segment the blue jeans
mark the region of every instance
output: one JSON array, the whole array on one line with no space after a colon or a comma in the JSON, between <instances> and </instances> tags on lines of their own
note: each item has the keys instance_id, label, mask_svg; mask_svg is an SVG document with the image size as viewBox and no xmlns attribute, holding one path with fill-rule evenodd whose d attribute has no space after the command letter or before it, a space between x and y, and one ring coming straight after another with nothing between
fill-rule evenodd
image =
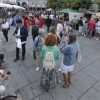
<instances>
[{"instance_id":1,"label":"blue jeans","mask_svg":"<svg viewBox=\"0 0 100 100\"><path fill-rule=\"evenodd\" d=\"M89 34L89 39L90 38L91 38L93 31L94 30L88 30L86 36L87 38ZM89 31L90 32L90 36L89 33Z\"/></svg>"}]
</instances>

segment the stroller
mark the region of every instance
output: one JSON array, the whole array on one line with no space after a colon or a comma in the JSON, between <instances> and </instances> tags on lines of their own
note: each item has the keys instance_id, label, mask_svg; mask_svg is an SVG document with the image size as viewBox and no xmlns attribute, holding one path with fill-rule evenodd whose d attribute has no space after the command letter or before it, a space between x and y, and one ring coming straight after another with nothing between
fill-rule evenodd
<instances>
[{"instance_id":1,"label":"stroller","mask_svg":"<svg viewBox=\"0 0 100 100\"><path fill-rule=\"evenodd\" d=\"M50 71L45 69L46 68L42 68L42 70L40 80L40 84L42 91L46 91L51 92L52 91L52 87L53 88L57 85L59 84L59 78L57 69L55 68L51 70Z\"/></svg>"}]
</instances>

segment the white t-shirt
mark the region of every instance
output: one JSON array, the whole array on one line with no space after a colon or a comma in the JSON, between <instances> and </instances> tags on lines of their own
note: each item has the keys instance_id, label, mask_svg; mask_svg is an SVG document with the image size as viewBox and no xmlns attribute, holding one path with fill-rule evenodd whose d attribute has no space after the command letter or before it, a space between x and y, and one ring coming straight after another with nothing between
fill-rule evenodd
<instances>
[{"instance_id":1,"label":"white t-shirt","mask_svg":"<svg viewBox=\"0 0 100 100\"><path fill-rule=\"evenodd\" d=\"M2 24L2 29L6 29L9 28L9 23L7 21L6 23Z\"/></svg>"},{"instance_id":2,"label":"white t-shirt","mask_svg":"<svg viewBox=\"0 0 100 100\"><path fill-rule=\"evenodd\" d=\"M97 25L100 27L100 21L98 21Z\"/></svg>"},{"instance_id":3,"label":"white t-shirt","mask_svg":"<svg viewBox=\"0 0 100 100\"><path fill-rule=\"evenodd\" d=\"M50 18L53 19L54 15L53 16L51 13Z\"/></svg>"}]
</instances>

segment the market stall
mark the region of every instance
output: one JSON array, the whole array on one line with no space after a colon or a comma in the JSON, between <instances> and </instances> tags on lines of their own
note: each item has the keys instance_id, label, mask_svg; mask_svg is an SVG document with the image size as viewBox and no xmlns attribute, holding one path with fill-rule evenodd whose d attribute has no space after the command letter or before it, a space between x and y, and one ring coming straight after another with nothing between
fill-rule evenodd
<instances>
[{"instance_id":1,"label":"market stall","mask_svg":"<svg viewBox=\"0 0 100 100\"><path fill-rule=\"evenodd\" d=\"M69 20L70 21L75 18L76 19L80 19L80 17L84 17L84 13L81 13L74 10L68 9L63 9L65 10L57 11L57 13L61 13L65 15L63 16L67 16Z\"/></svg>"}]
</instances>

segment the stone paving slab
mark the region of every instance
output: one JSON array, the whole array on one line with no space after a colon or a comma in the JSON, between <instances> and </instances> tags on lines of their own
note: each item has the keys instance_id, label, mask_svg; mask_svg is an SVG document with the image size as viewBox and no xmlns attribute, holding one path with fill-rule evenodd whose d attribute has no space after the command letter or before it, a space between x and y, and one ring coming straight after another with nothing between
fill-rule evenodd
<instances>
[{"instance_id":1,"label":"stone paving slab","mask_svg":"<svg viewBox=\"0 0 100 100\"><path fill-rule=\"evenodd\" d=\"M95 79L92 78L87 75L81 71L79 72L72 77L72 83L73 87L79 91L80 93L84 93L86 91L94 84L95 84Z\"/></svg>"}]
</instances>

